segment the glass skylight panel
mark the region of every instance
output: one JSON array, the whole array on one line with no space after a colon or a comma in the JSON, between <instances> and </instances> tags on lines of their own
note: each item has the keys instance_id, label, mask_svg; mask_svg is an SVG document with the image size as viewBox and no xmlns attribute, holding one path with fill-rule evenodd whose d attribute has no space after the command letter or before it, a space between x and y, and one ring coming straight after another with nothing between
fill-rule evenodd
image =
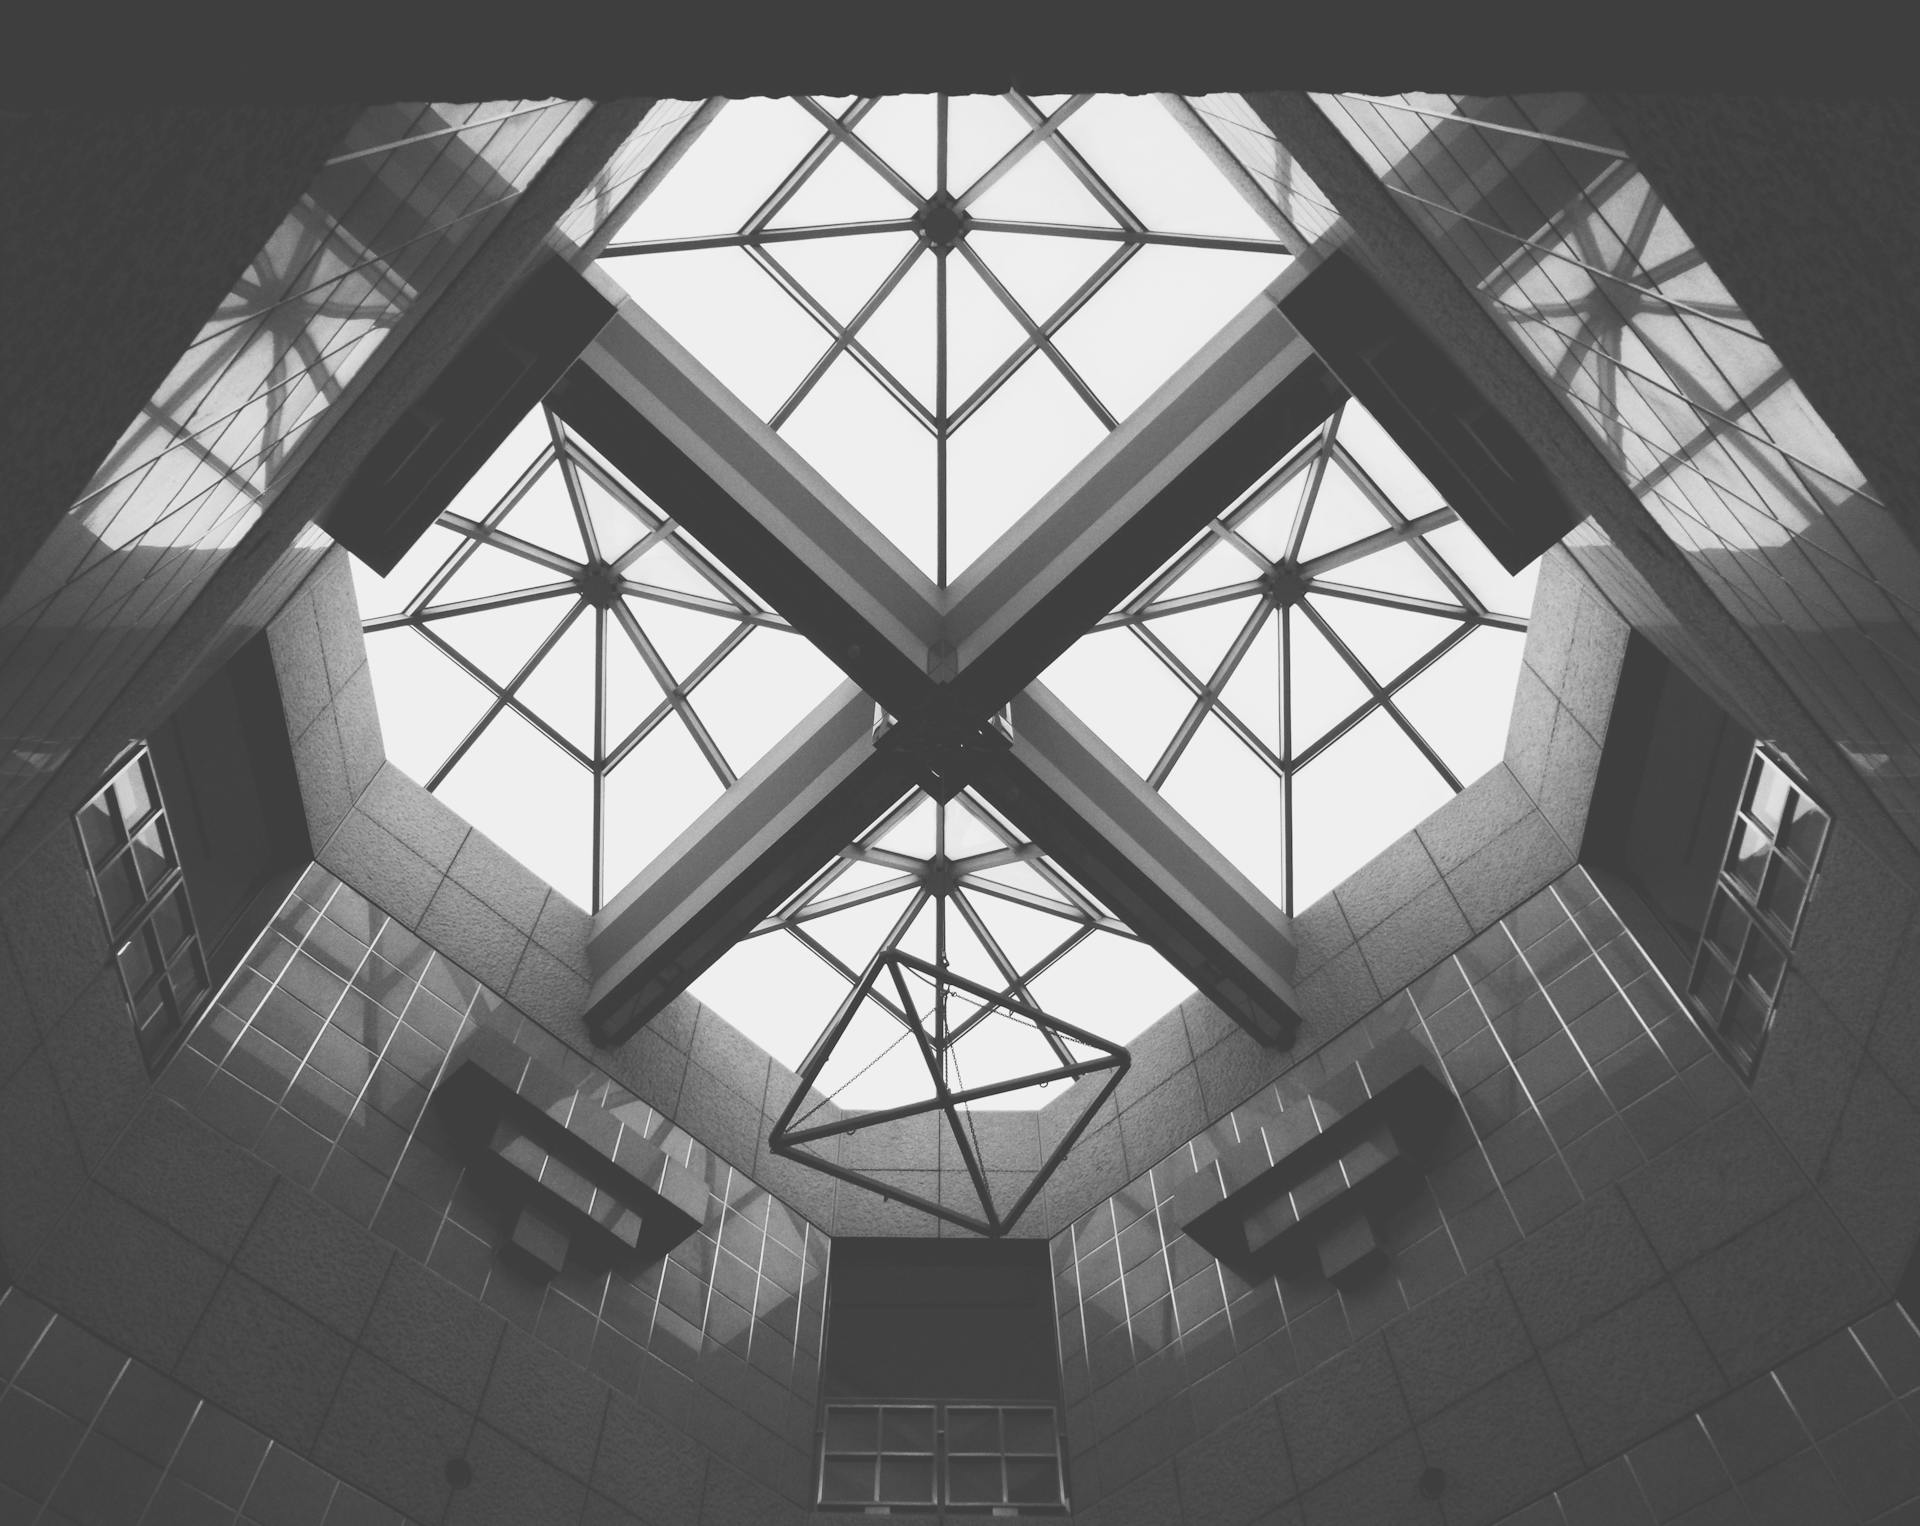
<instances>
[{"instance_id":1,"label":"glass skylight panel","mask_svg":"<svg viewBox=\"0 0 1920 1526\"><path fill-rule=\"evenodd\" d=\"M917 791L897 804L692 985L694 993L790 1068L799 1069L811 1046L874 959L896 949L1114 1042L1124 1042L1172 1009L1192 989L1177 972L970 790L943 806ZM928 1089L926 1066L908 1026L890 1015L885 982L862 1008L817 1085L828 1101L848 1110L889 1107ZM1058 1058L1045 1037L1004 1009L994 1009L952 1049L955 1090L1052 1068ZM1034 1086L1003 1093L980 1104L1000 1110L1044 1107L1060 1090ZM991 1006L974 998L951 1014L956 1025Z\"/></svg>"},{"instance_id":2,"label":"glass skylight panel","mask_svg":"<svg viewBox=\"0 0 1920 1526\"><path fill-rule=\"evenodd\" d=\"M1042 679L1256 884L1288 912L1301 911L1500 760L1533 591L1534 571L1508 576L1364 408L1352 401L1053 665Z\"/></svg>"},{"instance_id":3,"label":"glass skylight panel","mask_svg":"<svg viewBox=\"0 0 1920 1526\"><path fill-rule=\"evenodd\" d=\"M384 580L356 561L354 573L388 757L562 893L591 910L621 888L839 682L838 670L689 539L662 508L616 473L542 407L516 428L409 555Z\"/></svg>"},{"instance_id":4,"label":"glass skylight panel","mask_svg":"<svg viewBox=\"0 0 1920 1526\"><path fill-rule=\"evenodd\" d=\"M612 242L603 267L744 403L774 427L937 585L949 583L1286 266L1287 250L1157 98L1068 96L1040 103L1016 93L1001 97L914 97L728 102Z\"/></svg>"}]
</instances>

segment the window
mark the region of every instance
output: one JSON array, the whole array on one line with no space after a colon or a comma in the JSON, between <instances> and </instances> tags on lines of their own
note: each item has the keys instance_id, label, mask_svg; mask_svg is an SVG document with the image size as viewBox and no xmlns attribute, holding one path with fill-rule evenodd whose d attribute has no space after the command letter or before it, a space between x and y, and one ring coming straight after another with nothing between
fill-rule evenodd
<instances>
[{"instance_id":1,"label":"window","mask_svg":"<svg viewBox=\"0 0 1920 1526\"><path fill-rule=\"evenodd\" d=\"M150 1072L158 1069L204 1003L209 990L205 961L150 756L143 745L119 769L108 783L76 817L96 893L133 1018L142 1054Z\"/></svg>"},{"instance_id":2,"label":"window","mask_svg":"<svg viewBox=\"0 0 1920 1526\"><path fill-rule=\"evenodd\" d=\"M1696 1018L1748 1080L1755 1072L1828 831L1829 815L1808 797L1780 760L1761 744L1753 753L1687 986Z\"/></svg>"},{"instance_id":3,"label":"window","mask_svg":"<svg viewBox=\"0 0 1920 1526\"><path fill-rule=\"evenodd\" d=\"M1057 1511L1065 1508L1057 1411L1043 1406L829 1404L822 1433L819 1504L844 1507L934 1507L940 1505L1004 1511L1008 1506Z\"/></svg>"}]
</instances>

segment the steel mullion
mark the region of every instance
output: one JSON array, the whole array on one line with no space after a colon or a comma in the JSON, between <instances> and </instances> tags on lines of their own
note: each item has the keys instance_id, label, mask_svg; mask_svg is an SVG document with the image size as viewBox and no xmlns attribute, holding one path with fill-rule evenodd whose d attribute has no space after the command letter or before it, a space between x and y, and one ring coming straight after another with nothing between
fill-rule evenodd
<instances>
[{"instance_id":1,"label":"steel mullion","mask_svg":"<svg viewBox=\"0 0 1920 1526\"><path fill-rule=\"evenodd\" d=\"M1480 613L1418 597L1338 583L1309 583L1308 593L1442 617L1476 626L1484 625L1524 634L1528 627L1525 618L1488 612Z\"/></svg>"},{"instance_id":2,"label":"steel mullion","mask_svg":"<svg viewBox=\"0 0 1920 1526\"><path fill-rule=\"evenodd\" d=\"M689 697L691 690L745 639L750 627L738 624L693 671L684 683L677 683L628 606L622 601L612 606L617 622L633 643L665 696L665 704L684 721L706 760L729 788L736 780L705 727L693 710ZM618 766L659 722L651 716L607 760L608 771Z\"/></svg>"},{"instance_id":3,"label":"steel mullion","mask_svg":"<svg viewBox=\"0 0 1920 1526\"><path fill-rule=\"evenodd\" d=\"M869 97L864 109L857 102L845 118L835 118L809 96L799 96L796 101L820 122L832 136L841 142L885 179L888 184L917 210L925 206L925 197L852 130L857 121L878 103L879 97Z\"/></svg>"},{"instance_id":4,"label":"steel mullion","mask_svg":"<svg viewBox=\"0 0 1920 1526\"><path fill-rule=\"evenodd\" d=\"M1053 916L1076 927L1083 927L1135 937L1124 923L1103 915L1085 914L1073 909L1064 909L1059 902L1049 901L1036 893L986 880L973 880L965 887L972 893L986 895Z\"/></svg>"},{"instance_id":5,"label":"steel mullion","mask_svg":"<svg viewBox=\"0 0 1920 1526\"><path fill-rule=\"evenodd\" d=\"M934 419L927 409L856 336L859 330L902 281L916 259L929 247L922 235L907 252L850 321L843 326L771 253L750 246L747 252L830 336L829 346L768 420L768 427L778 430L801 404L834 361L844 354L850 354L925 427L934 428Z\"/></svg>"},{"instance_id":6,"label":"steel mullion","mask_svg":"<svg viewBox=\"0 0 1920 1526\"><path fill-rule=\"evenodd\" d=\"M406 607L406 614L415 613L430 603L433 597L471 558L477 545L482 543L477 533L481 526L473 521L444 512L435 519L436 526L455 530L467 538L469 544L457 547L447 560L426 582ZM532 465L526 469L489 514L489 520L511 508L548 462L547 451L543 449Z\"/></svg>"},{"instance_id":7,"label":"steel mullion","mask_svg":"<svg viewBox=\"0 0 1920 1526\"><path fill-rule=\"evenodd\" d=\"M1098 925L1111 929L1124 926L1068 878L1050 858L1043 855L1031 862L1035 871L1057 891L1063 899L1081 912L1089 924ZM1126 936L1135 936L1130 929Z\"/></svg>"},{"instance_id":8,"label":"steel mullion","mask_svg":"<svg viewBox=\"0 0 1920 1526\"><path fill-rule=\"evenodd\" d=\"M1055 113L1041 117L1037 122L1030 121L1029 130L1022 138L1008 148L956 201L956 208L962 212L1042 144L1059 132L1066 120L1092 97L1087 94L1079 94L1069 98Z\"/></svg>"},{"instance_id":9,"label":"steel mullion","mask_svg":"<svg viewBox=\"0 0 1920 1526\"><path fill-rule=\"evenodd\" d=\"M1018 222L996 219L972 219L970 231L1069 238L1097 241L1281 255L1291 255L1293 251L1280 242L1253 239L1160 232L1142 227L1105 228L1085 225Z\"/></svg>"},{"instance_id":10,"label":"steel mullion","mask_svg":"<svg viewBox=\"0 0 1920 1526\"><path fill-rule=\"evenodd\" d=\"M605 608L595 608L595 688L593 789L592 796L591 891L594 911L598 911L604 899L604 812L606 736L608 707L607 614Z\"/></svg>"},{"instance_id":11,"label":"steel mullion","mask_svg":"<svg viewBox=\"0 0 1920 1526\"><path fill-rule=\"evenodd\" d=\"M1296 565L1302 577L1309 579L1391 547L1416 541L1427 532L1458 521L1458 514L1448 506L1412 520L1400 519L1386 529ZM1469 595L1461 600L1462 606L1472 612L1479 612L1478 602Z\"/></svg>"},{"instance_id":12,"label":"steel mullion","mask_svg":"<svg viewBox=\"0 0 1920 1526\"><path fill-rule=\"evenodd\" d=\"M1468 637L1478 624L1466 621L1385 686L1374 679L1318 613L1303 603L1300 607L1373 696L1372 703L1361 707L1331 730L1293 764L1297 769L1305 766L1360 723L1375 707L1388 712L1457 794L1464 786L1394 703L1394 696Z\"/></svg>"},{"instance_id":13,"label":"steel mullion","mask_svg":"<svg viewBox=\"0 0 1920 1526\"><path fill-rule=\"evenodd\" d=\"M624 595L777 630L791 630L790 626L779 616L770 612L746 611L724 601L623 577L618 584L620 591Z\"/></svg>"},{"instance_id":14,"label":"steel mullion","mask_svg":"<svg viewBox=\"0 0 1920 1526\"><path fill-rule=\"evenodd\" d=\"M1081 154L1075 145L1063 136L1053 136L1049 145L1069 170L1120 225L1130 233L1142 233L1146 231L1144 222L1135 214ZM1048 119L1035 103L1018 91L1008 92L1006 98L1018 113L1029 121L1030 127L1044 123Z\"/></svg>"},{"instance_id":15,"label":"steel mullion","mask_svg":"<svg viewBox=\"0 0 1920 1526\"><path fill-rule=\"evenodd\" d=\"M1006 955L970 899L956 887L953 898L959 903L962 915L985 949L1007 983L1006 992L1031 1006L1038 1007L1038 1003L1019 972ZM1062 1064L1072 1063L1072 1058L1059 1038L1051 1029L1035 1025ZM984 1009L953 1035L955 1043L987 1014Z\"/></svg>"},{"instance_id":16,"label":"steel mullion","mask_svg":"<svg viewBox=\"0 0 1920 1526\"><path fill-rule=\"evenodd\" d=\"M817 169L837 144L837 136L831 132L823 132L744 224L742 232L756 234L762 231ZM857 123L877 102L877 96L854 100L847 113L849 123ZM812 105L810 99L803 97L800 102L804 110ZM812 114L823 115L816 107Z\"/></svg>"},{"instance_id":17,"label":"steel mullion","mask_svg":"<svg viewBox=\"0 0 1920 1526\"><path fill-rule=\"evenodd\" d=\"M1054 345L1053 336L1066 320L1057 317L1039 324L1013 296L965 239L956 246L985 284L1026 331L1029 338L1008 362L1003 364L962 407L953 425L956 429L1034 353L1044 353L1107 429L1117 428L1117 420Z\"/></svg>"},{"instance_id":18,"label":"steel mullion","mask_svg":"<svg viewBox=\"0 0 1920 1526\"><path fill-rule=\"evenodd\" d=\"M1334 455L1348 475L1396 527L1415 532L1406 537L1417 555L1437 574L1464 606L1476 613L1485 613L1485 607L1464 580L1438 552L1422 538L1428 528L1439 528L1460 516L1449 505L1422 517L1418 521L1410 520L1336 437L1332 444ZM1444 511L1449 518L1429 527L1428 522Z\"/></svg>"},{"instance_id":19,"label":"steel mullion","mask_svg":"<svg viewBox=\"0 0 1920 1526\"><path fill-rule=\"evenodd\" d=\"M416 625L460 615L510 607L578 593L578 583L568 581L504 594L483 596L453 604L435 606L412 615L400 614L376 617L362 622L363 631L370 633Z\"/></svg>"},{"instance_id":20,"label":"steel mullion","mask_svg":"<svg viewBox=\"0 0 1920 1526\"><path fill-rule=\"evenodd\" d=\"M953 862L955 873L962 876L988 869L1030 860L1041 855L1042 850L1035 844L1027 842L1009 844L1001 849L984 850Z\"/></svg>"},{"instance_id":21,"label":"steel mullion","mask_svg":"<svg viewBox=\"0 0 1920 1526\"><path fill-rule=\"evenodd\" d=\"M910 875L902 876L824 899L810 899L791 909L777 915L782 925L798 926L820 917L875 901L900 892L921 881Z\"/></svg>"},{"instance_id":22,"label":"steel mullion","mask_svg":"<svg viewBox=\"0 0 1920 1526\"><path fill-rule=\"evenodd\" d=\"M1325 471L1328 447L1346 406L1343 402L1320 428L1318 439L1306 468L1310 475L1309 480L1303 485L1300 504L1290 527L1280 564L1298 566L1300 548L1318 498Z\"/></svg>"},{"instance_id":23,"label":"steel mullion","mask_svg":"<svg viewBox=\"0 0 1920 1526\"><path fill-rule=\"evenodd\" d=\"M1279 609L1280 660L1281 752L1285 766L1281 771L1283 844L1283 890L1286 914L1292 916L1294 907L1294 889L1293 780L1295 764L1293 750L1291 607L1283 606Z\"/></svg>"},{"instance_id":24,"label":"steel mullion","mask_svg":"<svg viewBox=\"0 0 1920 1526\"><path fill-rule=\"evenodd\" d=\"M476 522L450 512L441 514L438 522L444 527L466 535L477 544L488 545L533 562L550 570L573 574L583 565L580 561L546 549L498 528L497 524Z\"/></svg>"},{"instance_id":25,"label":"steel mullion","mask_svg":"<svg viewBox=\"0 0 1920 1526\"><path fill-rule=\"evenodd\" d=\"M586 605L584 598L556 627L526 661L507 686L501 687L453 645L430 630L418 626L422 635L495 696L495 700L426 784L430 792L440 784L477 741L482 732L507 708L511 708L555 743L567 755L591 770L593 765L579 750L516 698L518 688L551 650Z\"/></svg>"},{"instance_id":26,"label":"steel mullion","mask_svg":"<svg viewBox=\"0 0 1920 1526\"><path fill-rule=\"evenodd\" d=\"M597 258L603 259L626 256L742 248L755 244L811 241L825 238L905 231L912 231L914 224L910 217L782 228L763 228L759 230L688 238L645 241L611 246Z\"/></svg>"}]
</instances>

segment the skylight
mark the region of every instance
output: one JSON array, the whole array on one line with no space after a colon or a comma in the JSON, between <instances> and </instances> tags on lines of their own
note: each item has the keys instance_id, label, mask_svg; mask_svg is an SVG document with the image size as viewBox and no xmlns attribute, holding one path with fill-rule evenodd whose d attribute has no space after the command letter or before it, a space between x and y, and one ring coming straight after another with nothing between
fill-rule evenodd
<instances>
[{"instance_id":1,"label":"skylight","mask_svg":"<svg viewBox=\"0 0 1920 1526\"><path fill-rule=\"evenodd\" d=\"M1288 251L1155 97L1025 97L910 96L729 102L614 239L601 265L731 390L767 421L939 587L947 584L1285 267Z\"/></svg>"},{"instance_id":2,"label":"skylight","mask_svg":"<svg viewBox=\"0 0 1920 1526\"><path fill-rule=\"evenodd\" d=\"M1052 666L1043 681L1284 910L1304 909L1501 759L1536 574L1508 575L1367 412L1350 400L1327 424Z\"/></svg>"},{"instance_id":3,"label":"skylight","mask_svg":"<svg viewBox=\"0 0 1920 1526\"><path fill-rule=\"evenodd\" d=\"M693 984L697 994L790 1068L798 1069L817 1036L876 956L896 949L1113 1041L1124 1042L1170 1010L1192 989L1166 962L970 790L942 806L917 790L894 807ZM849 1110L883 1107L928 1091L927 1067L882 984L862 1007L816 1084L826 1100ZM1003 1008L953 1045L949 1081L958 1091L1055 1068L1066 1058L1034 1027ZM1002 1093L986 1104L997 1109L1038 1108L1060 1092L1035 1086ZM956 1028L990 1005L973 999L951 1015Z\"/></svg>"},{"instance_id":4,"label":"skylight","mask_svg":"<svg viewBox=\"0 0 1920 1526\"><path fill-rule=\"evenodd\" d=\"M388 757L568 897L591 911L624 885L840 680L836 668L683 535L666 510L631 485L542 407L530 413L388 578L352 564Z\"/></svg>"}]
</instances>

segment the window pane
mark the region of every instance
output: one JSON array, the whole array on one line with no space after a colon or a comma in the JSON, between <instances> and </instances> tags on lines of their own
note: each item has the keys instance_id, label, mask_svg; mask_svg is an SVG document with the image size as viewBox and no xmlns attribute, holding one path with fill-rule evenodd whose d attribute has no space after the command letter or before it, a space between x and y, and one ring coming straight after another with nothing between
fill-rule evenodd
<instances>
[{"instance_id":1,"label":"window pane","mask_svg":"<svg viewBox=\"0 0 1920 1526\"><path fill-rule=\"evenodd\" d=\"M112 789L116 797L123 828L136 823L148 814L152 807L153 800L148 764L144 758L139 758L125 768L113 781Z\"/></svg>"},{"instance_id":2,"label":"window pane","mask_svg":"<svg viewBox=\"0 0 1920 1526\"><path fill-rule=\"evenodd\" d=\"M1805 865L1812 866L1818 855L1826 832L1828 815L1804 795L1798 795L1794 803L1784 838L1784 847Z\"/></svg>"},{"instance_id":3,"label":"window pane","mask_svg":"<svg viewBox=\"0 0 1920 1526\"><path fill-rule=\"evenodd\" d=\"M948 1445L951 1452L998 1452L1001 1447L998 1411L991 1409L965 1409L955 1408L948 1411Z\"/></svg>"},{"instance_id":4,"label":"window pane","mask_svg":"<svg viewBox=\"0 0 1920 1526\"><path fill-rule=\"evenodd\" d=\"M975 1458L951 1456L948 1466L948 1501L955 1504L980 1503L1000 1503L1003 1499L1000 1461L997 1457Z\"/></svg>"},{"instance_id":5,"label":"window pane","mask_svg":"<svg viewBox=\"0 0 1920 1526\"><path fill-rule=\"evenodd\" d=\"M158 940L158 949L170 961L192 934L193 925L183 885L169 894L155 910L152 924Z\"/></svg>"},{"instance_id":6,"label":"window pane","mask_svg":"<svg viewBox=\"0 0 1920 1526\"><path fill-rule=\"evenodd\" d=\"M163 819L155 819L135 837L132 856L137 866L142 887L149 894L158 886L174 863L171 841Z\"/></svg>"},{"instance_id":7,"label":"window pane","mask_svg":"<svg viewBox=\"0 0 1920 1526\"><path fill-rule=\"evenodd\" d=\"M1778 836L1791 790L1786 777L1763 757L1755 757L1748 787L1747 810L1772 832Z\"/></svg>"},{"instance_id":8,"label":"window pane","mask_svg":"<svg viewBox=\"0 0 1920 1526\"><path fill-rule=\"evenodd\" d=\"M826 1447L829 1452L877 1451L878 1411L874 1409L854 1409L835 1407L829 1409L826 1430Z\"/></svg>"},{"instance_id":9,"label":"window pane","mask_svg":"<svg viewBox=\"0 0 1920 1526\"><path fill-rule=\"evenodd\" d=\"M96 867L118 846L122 839L113 814L111 791L104 791L84 808L79 818L84 842L91 861Z\"/></svg>"},{"instance_id":10,"label":"window pane","mask_svg":"<svg viewBox=\"0 0 1920 1526\"><path fill-rule=\"evenodd\" d=\"M934 1448L934 1411L929 1408L888 1408L882 1413L881 1446L884 1452L932 1452Z\"/></svg>"},{"instance_id":11,"label":"window pane","mask_svg":"<svg viewBox=\"0 0 1920 1526\"><path fill-rule=\"evenodd\" d=\"M119 929L139 907L144 899L134 867L132 853L127 853L117 860L99 875L100 892L108 923L111 928Z\"/></svg>"},{"instance_id":12,"label":"window pane","mask_svg":"<svg viewBox=\"0 0 1920 1526\"><path fill-rule=\"evenodd\" d=\"M1761 1040L1764 1036L1771 1007L1743 984L1735 984L1729 993L1720 1026L1721 1036L1740 1058L1750 1065L1757 1055Z\"/></svg>"},{"instance_id":13,"label":"window pane","mask_svg":"<svg viewBox=\"0 0 1920 1526\"><path fill-rule=\"evenodd\" d=\"M1057 1460L1050 1458L1009 1458L1007 1462L1007 1496L1010 1503L1046 1504L1057 1502L1061 1494Z\"/></svg>"},{"instance_id":14,"label":"window pane","mask_svg":"<svg viewBox=\"0 0 1920 1526\"><path fill-rule=\"evenodd\" d=\"M1698 999L1709 1018L1717 1023L1721 1006L1732 980L1731 970L1706 948L1702 948L1697 956L1689 991Z\"/></svg>"},{"instance_id":15,"label":"window pane","mask_svg":"<svg viewBox=\"0 0 1920 1526\"><path fill-rule=\"evenodd\" d=\"M1795 929L1806 897L1807 883L1803 876L1783 858L1774 857L1760 901L1762 909L1776 918L1790 932Z\"/></svg>"},{"instance_id":16,"label":"window pane","mask_svg":"<svg viewBox=\"0 0 1920 1526\"><path fill-rule=\"evenodd\" d=\"M146 988L157 969L157 963L147 929L143 929L120 950L118 961L128 992L136 996Z\"/></svg>"},{"instance_id":17,"label":"window pane","mask_svg":"<svg viewBox=\"0 0 1920 1526\"><path fill-rule=\"evenodd\" d=\"M1005 1443L1007 1451L1017 1453L1043 1453L1051 1455L1056 1451L1055 1419L1052 1411L1043 1409L1028 1410L1009 1410L1004 1413Z\"/></svg>"},{"instance_id":18,"label":"window pane","mask_svg":"<svg viewBox=\"0 0 1920 1526\"><path fill-rule=\"evenodd\" d=\"M1710 912L1705 937L1708 942L1723 953L1727 962L1731 963L1738 958L1749 926L1749 918L1737 904L1722 892L1717 892Z\"/></svg>"},{"instance_id":19,"label":"window pane","mask_svg":"<svg viewBox=\"0 0 1920 1526\"><path fill-rule=\"evenodd\" d=\"M930 1455L923 1457L901 1457L883 1456L880 1462L880 1499L885 1502L904 1503L932 1503L934 1499L934 1458Z\"/></svg>"},{"instance_id":20,"label":"window pane","mask_svg":"<svg viewBox=\"0 0 1920 1526\"><path fill-rule=\"evenodd\" d=\"M1769 841L1765 833L1756 825L1745 820L1738 820L1727 859L1727 871L1751 894L1758 895L1768 858Z\"/></svg>"},{"instance_id":21,"label":"window pane","mask_svg":"<svg viewBox=\"0 0 1920 1526\"><path fill-rule=\"evenodd\" d=\"M1771 999L1777 992L1786 964L1785 956L1774 942L1756 927L1749 936L1740 971L1742 975L1751 980L1761 993Z\"/></svg>"},{"instance_id":22,"label":"window pane","mask_svg":"<svg viewBox=\"0 0 1920 1526\"><path fill-rule=\"evenodd\" d=\"M876 1501L875 1482L875 1460L869 1457L839 1458L829 1456L824 1460L820 1498L827 1503L872 1503Z\"/></svg>"}]
</instances>

